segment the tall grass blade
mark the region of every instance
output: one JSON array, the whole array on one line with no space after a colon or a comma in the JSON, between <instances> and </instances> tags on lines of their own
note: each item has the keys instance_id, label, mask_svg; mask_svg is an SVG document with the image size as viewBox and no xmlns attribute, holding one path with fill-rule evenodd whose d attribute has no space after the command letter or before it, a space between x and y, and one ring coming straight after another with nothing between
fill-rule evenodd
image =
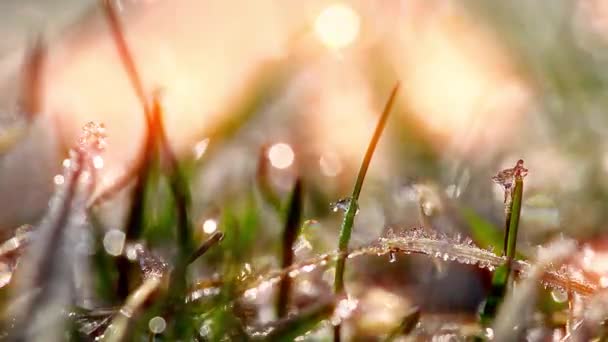
<instances>
[{"instance_id":1,"label":"tall grass blade","mask_svg":"<svg viewBox=\"0 0 608 342\"><path fill-rule=\"evenodd\" d=\"M487 325L492 321L496 314L497 310L505 295L508 287L511 274L512 263L516 254L516 246L523 193L523 177L527 174L527 170L523 166L523 160L519 160L514 168L505 170L499 173L494 179L502 178L506 173L508 179L499 179L506 181L505 194L506 209L505 230L503 253L506 257L506 263L497 269L493 276L490 292L482 308L480 316L482 324ZM514 179L514 186L512 192L510 189L510 184Z\"/></svg>"},{"instance_id":2,"label":"tall grass blade","mask_svg":"<svg viewBox=\"0 0 608 342\"><path fill-rule=\"evenodd\" d=\"M299 232L300 223L301 219L303 202L302 183L301 179L297 179L292 193L287 212L283 235L282 248L282 268L286 268L292 265L294 258L293 246L297 239ZM277 305L277 311L278 317L286 317L288 310L289 300L292 284L290 277L283 277L280 284Z\"/></svg>"},{"instance_id":3,"label":"tall grass blade","mask_svg":"<svg viewBox=\"0 0 608 342\"><path fill-rule=\"evenodd\" d=\"M417 308L415 308L408 313L407 313L399 325L399 326L394 329L388 336L384 342L391 342L395 340L401 336L408 335L416 326L419 321L420 317L420 310Z\"/></svg>"},{"instance_id":4,"label":"tall grass blade","mask_svg":"<svg viewBox=\"0 0 608 342\"><path fill-rule=\"evenodd\" d=\"M344 253L348 248L354 222L355 216L358 210L358 199L361 192L364 180L372 158L377 145L384 128L399 88L399 82L394 87L387 102L378 122L361 165L353 191L351 197L349 205L344 217L341 228L339 238L339 250ZM341 253L336 263L334 286L334 292L337 294L343 293L344 289L345 254ZM340 327L339 325L334 328L334 341L340 341Z\"/></svg>"}]
</instances>

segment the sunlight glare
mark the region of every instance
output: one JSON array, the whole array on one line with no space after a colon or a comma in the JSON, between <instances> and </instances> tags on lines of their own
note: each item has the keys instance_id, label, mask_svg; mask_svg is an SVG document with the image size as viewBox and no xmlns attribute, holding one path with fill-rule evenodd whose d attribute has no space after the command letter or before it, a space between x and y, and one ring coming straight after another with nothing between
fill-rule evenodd
<instances>
[{"instance_id":1,"label":"sunlight glare","mask_svg":"<svg viewBox=\"0 0 608 342\"><path fill-rule=\"evenodd\" d=\"M320 13L315 22L315 31L322 43L328 47L334 49L341 49L353 43L359 34L360 24L360 19L358 14L350 7L344 4L335 4L326 8Z\"/></svg>"},{"instance_id":2,"label":"sunlight glare","mask_svg":"<svg viewBox=\"0 0 608 342\"><path fill-rule=\"evenodd\" d=\"M268 151L268 157L273 167L280 169L285 169L289 167L293 164L295 156L292 148L288 144L284 143L277 143L270 147Z\"/></svg>"}]
</instances>

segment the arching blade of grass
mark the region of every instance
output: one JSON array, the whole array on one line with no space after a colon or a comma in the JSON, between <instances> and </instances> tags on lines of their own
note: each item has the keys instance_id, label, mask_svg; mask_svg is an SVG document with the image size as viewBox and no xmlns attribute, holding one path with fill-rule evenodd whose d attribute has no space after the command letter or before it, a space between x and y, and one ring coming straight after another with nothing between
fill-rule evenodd
<instances>
[{"instance_id":1,"label":"arching blade of grass","mask_svg":"<svg viewBox=\"0 0 608 342\"><path fill-rule=\"evenodd\" d=\"M297 316L284 319L272 324L272 329L268 334L260 333L260 340L269 341L293 341L299 336L311 331L322 321L329 318L333 314L336 304L333 298L303 312ZM254 338L253 340L258 340Z\"/></svg>"},{"instance_id":2,"label":"arching blade of grass","mask_svg":"<svg viewBox=\"0 0 608 342\"><path fill-rule=\"evenodd\" d=\"M210 236L198 249L190 258L188 264L192 263L205 253L213 246L218 243L223 239L224 235L221 231L217 231Z\"/></svg>"},{"instance_id":3,"label":"arching blade of grass","mask_svg":"<svg viewBox=\"0 0 608 342\"><path fill-rule=\"evenodd\" d=\"M100 0L100 4L106 16L111 32L113 39L122 62L136 95L141 102L147 115L149 106L141 78L124 35L124 30L120 21L118 13L111 0Z\"/></svg>"},{"instance_id":4,"label":"arching blade of grass","mask_svg":"<svg viewBox=\"0 0 608 342\"><path fill-rule=\"evenodd\" d=\"M490 293L482 309L480 317L482 324L486 325L492 321L496 314L497 309L506 293L509 282L512 262L516 254L516 246L519 223L523 193L523 178L527 171L523 166L523 162L521 159L513 169L514 185L510 200L507 204L505 224L505 231L503 253L507 258L506 263L500 267L497 268L493 275Z\"/></svg>"},{"instance_id":5,"label":"arching blade of grass","mask_svg":"<svg viewBox=\"0 0 608 342\"><path fill-rule=\"evenodd\" d=\"M377 145L386 123L389 114L391 110L397 93L399 88L399 82L394 87L380 117L361 165L353 191L351 197L350 202L342 223L339 239L339 249L341 253L336 263L334 286L334 290L337 295L344 291L344 273L346 257L345 251L347 251L352 231L355 216L358 209L358 199L361 192L364 180L372 158ZM334 341L340 341L340 327L339 325L334 328Z\"/></svg>"},{"instance_id":6,"label":"arching blade of grass","mask_svg":"<svg viewBox=\"0 0 608 342\"><path fill-rule=\"evenodd\" d=\"M401 322L388 336L384 342L391 342L395 340L400 336L404 335L408 335L416 326L420 318L420 311L417 307L408 312L405 316Z\"/></svg>"},{"instance_id":7,"label":"arching blade of grass","mask_svg":"<svg viewBox=\"0 0 608 342\"><path fill-rule=\"evenodd\" d=\"M295 184L291 197L287 211L282 244L282 268L286 268L292 265L294 257L293 246L298 236L302 211L302 184L301 179L298 179ZM291 277L283 277L280 284L277 305L277 311L278 317L285 317L287 314L289 302L289 297L291 290Z\"/></svg>"}]
</instances>

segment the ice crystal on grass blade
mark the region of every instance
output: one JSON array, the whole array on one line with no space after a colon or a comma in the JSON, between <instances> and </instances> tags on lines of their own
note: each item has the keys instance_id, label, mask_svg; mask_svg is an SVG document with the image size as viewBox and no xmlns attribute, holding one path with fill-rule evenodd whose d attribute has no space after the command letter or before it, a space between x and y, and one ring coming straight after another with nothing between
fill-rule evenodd
<instances>
[{"instance_id":1,"label":"ice crystal on grass blade","mask_svg":"<svg viewBox=\"0 0 608 342\"><path fill-rule=\"evenodd\" d=\"M151 252L145 249L142 244L136 243L138 244L132 244L127 246L126 250L127 256L130 260L137 260L140 266L144 279L153 278L159 278L163 276L166 272L168 268L168 264L160 258L156 256Z\"/></svg>"},{"instance_id":2,"label":"ice crystal on grass blade","mask_svg":"<svg viewBox=\"0 0 608 342\"><path fill-rule=\"evenodd\" d=\"M351 198L349 197L344 197L346 198L342 198L337 201L330 204L330 208L333 212L337 212L340 211L345 212L347 211L349 207L351 202ZM357 215L359 212L359 208L357 208L356 213Z\"/></svg>"},{"instance_id":3,"label":"ice crystal on grass blade","mask_svg":"<svg viewBox=\"0 0 608 342\"><path fill-rule=\"evenodd\" d=\"M539 249L536 265L532 266L526 279L518 285L517 290L509 293L505 299L504 304L500 306L493 329L495 337L493 341L503 341L522 340L526 332L526 329L532 320L532 316L535 305L538 298L538 284L547 270L548 266L559 263L574 252L576 248L576 243L571 240L561 240L552 243L545 248ZM517 330L512 329L517 326Z\"/></svg>"},{"instance_id":4,"label":"ice crystal on grass blade","mask_svg":"<svg viewBox=\"0 0 608 342\"><path fill-rule=\"evenodd\" d=\"M524 161L520 159L516 164L515 167L502 170L492 177L492 180L503 188L505 192L504 203L506 204L510 196L513 184L515 180L515 175L518 174L522 176L520 177L524 177L528 174L528 169L523 166Z\"/></svg>"},{"instance_id":5,"label":"ice crystal on grass blade","mask_svg":"<svg viewBox=\"0 0 608 342\"><path fill-rule=\"evenodd\" d=\"M84 126L76 145L70 152L70 160L63 162L64 171L59 182L55 178L56 190L49 203L49 208L42 221L32 233L32 242L25 254L23 271L18 274L19 288L21 294L27 298L14 314L18 318L13 334L15 339L38 340L42 338L54 340L62 335L66 317L54 314L63 311L77 298L85 296L86 284L82 284L87 268L85 262L88 256L85 249L74 247L84 245L89 236L86 206L93 188L96 169L94 160L105 148L105 129L102 125L91 122Z\"/></svg>"}]
</instances>

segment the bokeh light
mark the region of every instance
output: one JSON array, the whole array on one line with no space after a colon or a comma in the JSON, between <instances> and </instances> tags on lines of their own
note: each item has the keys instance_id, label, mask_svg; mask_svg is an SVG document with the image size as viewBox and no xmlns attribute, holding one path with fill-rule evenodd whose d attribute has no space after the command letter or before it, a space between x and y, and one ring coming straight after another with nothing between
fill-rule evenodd
<instances>
[{"instance_id":1,"label":"bokeh light","mask_svg":"<svg viewBox=\"0 0 608 342\"><path fill-rule=\"evenodd\" d=\"M326 8L320 13L315 22L314 28L316 33L323 44L330 48L335 49L343 48L353 43L359 34L360 26L360 20L359 16L352 8L345 4L335 4Z\"/></svg>"},{"instance_id":2,"label":"bokeh light","mask_svg":"<svg viewBox=\"0 0 608 342\"><path fill-rule=\"evenodd\" d=\"M289 167L293 164L295 157L294 151L288 144L284 143L277 143L270 147L267 154L268 157L272 166L279 169L285 169Z\"/></svg>"},{"instance_id":3,"label":"bokeh light","mask_svg":"<svg viewBox=\"0 0 608 342\"><path fill-rule=\"evenodd\" d=\"M207 234L211 234L215 232L217 228L217 221L213 219L208 219L204 221L202 225L203 232Z\"/></svg>"}]
</instances>

